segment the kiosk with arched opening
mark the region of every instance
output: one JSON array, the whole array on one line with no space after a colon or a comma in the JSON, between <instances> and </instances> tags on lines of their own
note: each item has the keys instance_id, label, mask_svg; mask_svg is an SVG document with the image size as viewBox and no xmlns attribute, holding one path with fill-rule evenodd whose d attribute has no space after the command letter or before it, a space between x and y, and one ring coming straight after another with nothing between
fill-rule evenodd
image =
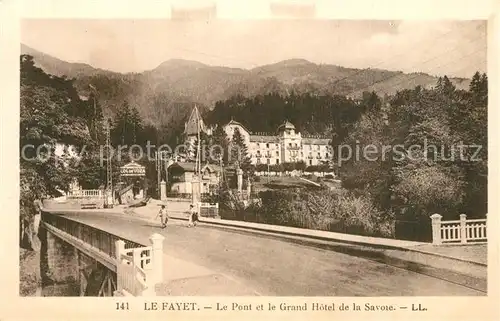
<instances>
[{"instance_id":1,"label":"kiosk with arched opening","mask_svg":"<svg viewBox=\"0 0 500 321\"><path fill-rule=\"evenodd\" d=\"M143 199L146 195L146 174L145 167L133 161L121 167L120 168L120 181L118 184L116 192L116 197L119 204L128 204L132 203L135 199Z\"/></svg>"}]
</instances>

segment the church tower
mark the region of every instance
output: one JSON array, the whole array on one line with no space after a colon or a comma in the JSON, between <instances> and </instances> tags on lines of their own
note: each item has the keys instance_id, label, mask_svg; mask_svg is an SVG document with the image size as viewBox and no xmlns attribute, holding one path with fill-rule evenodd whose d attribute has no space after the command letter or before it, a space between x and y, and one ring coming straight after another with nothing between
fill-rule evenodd
<instances>
[{"instance_id":1,"label":"church tower","mask_svg":"<svg viewBox=\"0 0 500 321\"><path fill-rule=\"evenodd\" d=\"M198 138L198 130L201 132L206 133L207 129L196 105L195 105L185 125L184 134L185 138L185 142L189 147L187 154L188 158L194 156L195 154L196 143Z\"/></svg>"},{"instance_id":2,"label":"church tower","mask_svg":"<svg viewBox=\"0 0 500 321\"><path fill-rule=\"evenodd\" d=\"M188 139L191 137L197 137L198 133L198 127L202 132L206 132L206 127L196 105L195 105L190 115L190 116L185 124L185 128L184 133Z\"/></svg>"}]
</instances>

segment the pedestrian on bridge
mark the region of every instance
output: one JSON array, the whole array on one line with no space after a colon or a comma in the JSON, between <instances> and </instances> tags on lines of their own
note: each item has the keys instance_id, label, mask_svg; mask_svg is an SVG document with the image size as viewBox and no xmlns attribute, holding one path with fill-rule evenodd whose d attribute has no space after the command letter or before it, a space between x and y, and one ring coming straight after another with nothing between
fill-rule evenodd
<instances>
[{"instance_id":1,"label":"pedestrian on bridge","mask_svg":"<svg viewBox=\"0 0 500 321\"><path fill-rule=\"evenodd\" d=\"M197 222L199 222L198 216L198 212L193 204L191 204L190 207L189 216L188 227L195 226L196 226Z\"/></svg>"},{"instance_id":2,"label":"pedestrian on bridge","mask_svg":"<svg viewBox=\"0 0 500 321\"><path fill-rule=\"evenodd\" d=\"M157 213L157 218L159 215L161 222L162 229L163 228L165 228L167 224L168 220L168 215L167 210L165 205L162 205L160 210L158 214Z\"/></svg>"}]
</instances>

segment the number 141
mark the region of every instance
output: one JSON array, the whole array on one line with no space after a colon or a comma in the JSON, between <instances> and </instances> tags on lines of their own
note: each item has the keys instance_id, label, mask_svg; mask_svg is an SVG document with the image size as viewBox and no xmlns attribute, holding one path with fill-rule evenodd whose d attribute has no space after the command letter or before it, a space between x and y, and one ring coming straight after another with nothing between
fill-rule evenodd
<instances>
[{"instance_id":1,"label":"number 141","mask_svg":"<svg viewBox=\"0 0 500 321\"><path fill-rule=\"evenodd\" d=\"M129 306L128 302L117 302L116 305L116 310L129 310Z\"/></svg>"}]
</instances>

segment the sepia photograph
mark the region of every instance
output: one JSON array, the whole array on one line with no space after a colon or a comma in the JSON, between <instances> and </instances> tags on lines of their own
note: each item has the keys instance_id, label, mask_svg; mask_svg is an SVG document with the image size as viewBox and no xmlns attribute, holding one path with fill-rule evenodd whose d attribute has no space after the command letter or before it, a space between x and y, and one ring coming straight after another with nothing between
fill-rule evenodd
<instances>
[{"instance_id":1,"label":"sepia photograph","mask_svg":"<svg viewBox=\"0 0 500 321\"><path fill-rule=\"evenodd\" d=\"M20 21L19 228L19 297L264 296L297 297L467 297L488 295L488 124L488 20L348 20L330 19L228 20L212 18L214 9L197 12L197 19L187 19L181 11L178 19L89 19L25 18ZM328 306L281 304L277 309L292 311L328 310ZM234 309L247 310L242 302Z\"/></svg>"}]
</instances>

